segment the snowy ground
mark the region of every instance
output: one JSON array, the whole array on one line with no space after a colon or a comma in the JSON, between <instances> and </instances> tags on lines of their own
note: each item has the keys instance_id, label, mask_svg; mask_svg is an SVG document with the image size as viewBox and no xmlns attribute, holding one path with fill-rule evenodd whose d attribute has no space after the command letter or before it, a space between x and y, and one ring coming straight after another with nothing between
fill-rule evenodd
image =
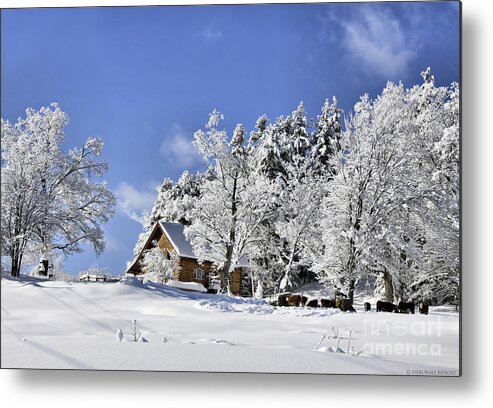
<instances>
[{"instance_id":1,"label":"snowy ground","mask_svg":"<svg viewBox=\"0 0 493 408\"><path fill-rule=\"evenodd\" d=\"M343 313L334 309L286 308L272 307L265 301L196 293L154 284L143 285L135 279L114 283L77 282L72 283L3 278L1 282L1 368L99 369L122 370L258 372L285 373L343 373L459 375L459 315L450 308L431 308L429 316L367 312L361 310L365 297L358 297L356 304L357 313ZM147 342L132 342L130 326L133 319ZM334 330L341 336L338 353L333 351L337 346ZM117 331L121 327L124 337L122 342L117 341ZM351 330L351 340L348 354L348 337ZM320 342L324 333L329 337Z\"/></svg>"}]
</instances>

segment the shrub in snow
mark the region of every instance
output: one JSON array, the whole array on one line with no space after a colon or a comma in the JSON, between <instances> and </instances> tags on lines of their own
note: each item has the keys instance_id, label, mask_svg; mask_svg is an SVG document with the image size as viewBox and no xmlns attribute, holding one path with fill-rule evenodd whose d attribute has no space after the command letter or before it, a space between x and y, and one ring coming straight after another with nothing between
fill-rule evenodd
<instances>
[{"instance_id":1,"label":"shrub in snow","mask_svg":"<svg viewBox=\"0 0 493 408\"><path fill-rule=\"evenodd\" d=\"M340 353L357 356L362 353L366 349L358 350L360 351L355 351L353 346L351 346L352 330L349 330L347 337L343 337L340 333L340 330L336 330L333 326L332 328L332 334L323 334L315 350L320 351L328 351L336 353ZM336 344L332 347L320 347L322 342L330 339L336 339ZM344 350L341 346L341 340L347 340L346 348Z\"/></svg>"},{"instance_id":2,"label":"shrub in snow","mask_svg":"<svg viewBox=\"0 0 493 408\"><path fill-rule=\"evenodd\" d=\"M144 284L148 281L155 282L161 284L167 283L171 280L178 280L181 269L179 259L179 257L175 251L168 252L167 250L163 250L159 247L157 242L153 240L154 247L151 249L145 252L143 259L141 263L142 268L145 273L144 278Z\"/></svg>"},{"instance_id":3,"label":"shrub in snow","mask_svg":"<svg viewBox=\"0 0 493 408\"><path fill-rule=\"evenodd\" d=\"M102 268L98 266L93 266L79 273L79 280L84 281L105 281L112 276L110 275L108 268Z\"/></svg>"},{"instance_id":4,"label":"shrub in snow","mask_svg":"<svg viewBox=\"0 0 493 408\"><path fill-rule=\"evenodd\" d=\"M132 340L134 342L139 342L141 338L141 333L138 329L136 325L136 320L133 320L130 328L131 332Z\"/></svg>"},{"instance_id":5,"label":"shrub in snow","mask_svg":"<svg viewBox=\"0 0 493 408\"><path fill-rule=\"evenodd\" d=\"M117 331L116 336L116 338L118 342L122 342L123 340L123 332L121 328L120 327Z\"/></svg>"}]
</instances>

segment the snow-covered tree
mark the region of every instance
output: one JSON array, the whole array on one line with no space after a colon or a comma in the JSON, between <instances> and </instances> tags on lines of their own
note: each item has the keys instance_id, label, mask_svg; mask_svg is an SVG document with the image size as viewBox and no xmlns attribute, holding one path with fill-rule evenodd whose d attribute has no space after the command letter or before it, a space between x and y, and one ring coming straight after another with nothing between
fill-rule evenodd
<instances>
[{"instance_id":1,"label":"snow-covered tree","mask_svg":"<svg viewBox=\"0 0 493 408\"><path fill-rule=\"evenodd\" d=\"M309 134L308 130L309 126L309 122L306 116L304 108L304 104L301 100L296 110L292 114L292 141L293 155L294 157L299 156L303 158L306 156L311 143Z\"/></svg>"},{"instance_id":2,"label":"snow-covered tree","mask_svg":"<svg viewBox=\"0 0 493 408\"><path fill-rule=\"evenodd\" d=\"M280 203L278 215L274 222L275 232L282 246L279 253L283 263L283 275L278 285L281 291L292 289L300 272L311 266L311 260L309 256L314 245L318 245L320 231L318 227L320 220L320 214L321 206L325 193L324 189L326 185L324 178L311 172L311 164L309 160L299 158L296 165L292 164L287 165L288 183L282 191L279 199Z\"/></svg>"},{"instance_id":3,"label":"snow-covered tree","mask_svg":"<svg viewBox=\"0 0 493 408\"><path fill-rule=\"evenodd\" d=\"M96 159L102 152L103 143L100 139L90 137L81 148L74 148L67 153L61 149L65 138L64 128L69 118L55 102L49 107L44 107L37 111L27 108L25 120L21 118L14 124L2 120L2 176L1 180L2 224L1 230L3 255L9 256L11 260L11 272L14 277L19 274L23 258L27 245L37 245L44 261L56 250L68 255L82 251L81 242L91 243L97 255L104 250L105 243L101 224L107 222L114 212L115 199L105 182L97 181L107 170L107 164Z\"/></svg>"},{"instance_id":4,"label":"snow-covered tree","mask_svg":"<svg viewBox=\"0 0 493 408\"><path fill-rule=\"evenodd\" d=\"M379 271L388 280L395 271L395 262L399 263L406 235L399 228L402 206L419 196L421 192L413 190L412 152L408 149L409 123L406 107L404 86L388 83L382 94L373 102L365 95L355 107L355 112L348 121L342 142L343 146L335 164L338 166L335 177L331 181L331 192L325 201L322 228L325 246L318 267L321 279L330 281L334 279L339 280L347 285L348 294L351 300L358 277L367 270Z\"/></svg>"},{"instance_id":5,"label":"snow-covered tree","mask_svg":"<svg viewBox=\"0 0 493 408\"><path fill-rule=\"evenodd\" d=\"M175 213L170 203L173 203L176 197L176 195L173 190L174 184L172 180L168 178L165 178L162 183L157 189L157 197L153 207L150 213L150 222L151 224L156 221L164 218L167 222L175 219Z\"/></svg>"},{"instance_id":6,"label":"snow-covered tree","mask_svg":"<svg viewBox=\"0 0 493 408\"><path fill-rule=\"evenodd\" d=\"M457 304L459 300L460 268L459 256L460 252L460 192L459 187L460 167L459 144L459 86L455 82L449 87L437 87L429 68L422 73L424 83L414 87L409 91L409 100L413 107L414 117L418 130L415 135L416 144L415 149L421 151L419 165L422 170L421 182L430 192L421 211L423 257L420 272L414 277L413 288L418 297L436 303L447 302Z\"/></svg>"},{"instance_id":7,"label":"snow-covered tree","mask_svg":"<svg viewBox=\"0 0 493 408\"><path fill-rule=\"evenodd\" d=\"M175 251L167 252L165 253L158 245L156 241L153 242L153 247L145 252L141 264L142 269L145 274L145 278L146 280L162 284L166 283L170 280L177 280L181 271L179 258Z\"/></svg>"},{"instance_id":8,"label":"snow-covered tree","mask_svg":"<svg viewBox=\"0 0 493 408\"><path fill-rule=\"evenodd\" d=\"M166 278L166 274L167 266L166 264L167 260L164 255L162 250L156 244L154 247L146 251L143 258L141 262L141 266L144 273L147 279L161 284L165 282Z\"/></svg>"},{"instance_id":9,"label":"snow-covered tree","mask_svg":"<svg viewBox=\"0 0 493 408\"><path fill-rule=\"evenodd\" d=\"M148 215L144 217L143 229L139 236L136 244L134 248L134 259L140 254L145 243L149 237L150 232L157 221L178 222L186 225L190 225L192 211L200 194L200 184L210 176L208 172L193 175L185 170L175 184L170 178L165 178L162 183L157 189L157 197L152 209Z\"/></svg>"},{"instance_id":10,"label":"snow-covered tree","mask_svg":"<svg viewBox=\"0 0 493 408\"><path fill-rule=\"evenodd\" d=\"M263 135L266 129L268 120L268 117L264 114L257 119L255 127L256 129L250 133L249 141L248 144L248 148L252 148L256 146Z\"/></svg>"},{"instance_id":11,"label":"snow-covered tree","mask_svg":"<svg viewBox=\"0 0 493 408\"><path fill-rule=\"evenodd\" d=\"M336 161L336 174L330 182L330 193L324 201L322 222L323 252L316 266L321 280L328 282L339 280L347 284L350 298L358 277L365 273L376 273L382 276L387 300L416 295L416 287L430 287L427 283L439 276L449 276L449 281L458 284L459 231L458 166L458 91L454 84L451 89L435 87L433 78L427 69L423 74L425 83L408 90L399 84L388 83L382 94L372 101L366 96L356 105L354 114L349 117L342 139L342 148Z\"/></svg>"},{"instance_id":12,"label":"snow-covered tree","mask_svg":"<svg viewBox=\"0 0 493 408\"><path fill-rule=\"evenodd\" d=\"M346 119L344 131L341 125L341 112L334 97L332 104L326 100L315 122L307 118L302 102L291 115L279 117L270 124L266 115L260 116L246 144L246 128L241 124L237 125L231 137L219 127L224 115L214 109L205 128L195 133L195 143L209 166L207 172L193 176L185 172L176 184L164 179L149 219L149 224L139 240L138 253L153 223L161 219L181 222L187 226L185 232L200 260L211 260L217 265L223 288L227 283L229 274L243 255L248 255L251 267L249 271L253 294L260 296L269 292L291 289L301 282L302 277L315 275L329 290L345 288L351 300L359 277L382 281L383 296L389 301L411 297L437 302L458 301L459 285L459 89L456 83L449 87L437 87L428 68L423 74L424 83L406 90L402 84L389 82L378 97L373 100L364 95Z\"/></svg>"},{"instance_id":13,"label":"snow-covered tree","mask_svg":"<svg viewBox=\"0 0 493 408\"><path fill-rule=\"evenodd\" d=\"M2 162L1 191L1 238L2 262L7 257L11 259L10 269L12 276L18 276L28 246L34 235L34 228L39 216L41 205L41 195L36 184L31 181L38 179L38 168L35 164L37 159L31 149L32 142L23 131L20 123L14 125L2 120L1 125L1 158Z\"/></svg>"},{"instance_id":14,"label":"snow-covered tree","mask_svg":"<svg viewBox=\"0 0 493 408\"><path fill-rule=\"evenodd\" d=\"M186 228L185 232L200 260L210 260L217 264L222 287L226 287L229 275L241 257L249 253L249 248L258 238L257 233L263 221L270 216L273 206L273 194L275 183L255 172L249 171L247 150L244 146L246 132L242 125L237 125L230 142L225 130L217 128L224 115L214 109L205 131L200 130L195 133L195 143L199 151L211 168L208 179L201 184L199 197L192 215L192 224Z\"/></svg>"},{"instance_id":15,"label":"snow-covered tree","mask_svg":"<svg viewBox=\"0 0 493 408\"><path fill-rule=\"evenodd\" d=\"M268 119L264 114L258 119L255 130L250 134L248 163L253 172L276 182L277 188L280 192L275 201L276 212L262 223L257 233L259 246L250 252L256 266L251 273L258 287L263 286L266 290L279 289L280 284L284 289L299 283L298 278L304 274L309 275L309 260L304 254L305 249L311 245L309 237L315 235L311 231L317 216L317 211L308 211L315 208L318 210L324 186L320 179L332 173L325 170L326 163L338 149L340 136L340 112L335 103L331 105L326 103L312 133L310 129L311 120L307 118L302 101L290 116L281 116L267 126Z\"/></svg>"},{"instance_id":16,"label":"snow-covered tree","mask_svg":"<svg viewBox=\"0 0 493 408\"><path fill-rule=\"evenodd\" d=\"M195 205L195 201L200 194L200 184L205 175L201 174L193 175L185 171L174 185L171 179L165 178L162 184L158 189L158 193L156 201L150 213L150 222L152 226L156 221L161 220L169 222L179 222L185 225L190 224L190 215Z\"/></svg>"},{"instance_id":17,"label":"snow-covered tree","mask_svg":"<svg viewBox=\"0 0 493 408\"><path fill-rule=\"evenodd\" d=\"M109 272L108 268L102 267L96 264L95 264L88 268L89 269L84 270L79 273L79 279L84 280L90 281L91 280L105 280L111 276L110 272ZM56 275L55 278L56 280Z\"/></svg>"},{"instance_id":18,"label":"snow-covered tree","mask_svg":"<svg viewBox=\"0 0 493 408\"><path fill-rule=\"evenodd\" d=\"M265 127L264 115L257 121L257 125L265 128L261 131L253 133L253 137L258 139L255 149L256 153L254 157L256 162L255 166L256 170L272 180L286 176L286 172L285 165L293 161L293 120L291 116L286 117L282 116L278 117L275 122ZM299 144L303 144L303 140L300 136Z\"/></svg>"},{"instance_id":19,"label":"snow-covered tree","mask_svg":"<svg viewBox=\"0 0 493 408\"><path fill-rule=\"evenodd\" d=\"M133 251L133 260L140 255L141 252L150 236L151 231L150 226L147 224L143 226L143 230L142 231L139 235ZM127 268L132 264L132 261L129 261Z\"/></svg>"},{"instance_id":20,"label":"snow-covered tree","mask_svg":"<svg viewBox=\"0 0 493 408\"><path fill-rule=\"evenodd\" d=\"M333 96L333 102L331 105L327 98L322 109L322 114L318 115L318 119L315 124L311 140L312 146L310 152L310 158L312 161L313 172L314 171L320 174L335 173L333 159L341 148L342 129L341 124L341 116L342 110L337 107L337 99Z\"/></svg>"},{"instance_id":21,"label":"snow-covered tree","mask_svg":"<svg viewBox=\"0 0 493 408\"><path fill-rule=\"evenodd\" d=\"M249 258L251 266L249 270L250 276L250 282L252 286L252 293L257 297L261 297L268 293L276 293L279 289L279 283L281 279L285 268L285 264L282 257L283 248L281 239L276 232L275 226L275 222L280 213L281 203L279 199L282 186L278 184L272 197L272 210L268 217L261 222L255 233L255 240L249 247Z\"/></svg>"}]
</instances>

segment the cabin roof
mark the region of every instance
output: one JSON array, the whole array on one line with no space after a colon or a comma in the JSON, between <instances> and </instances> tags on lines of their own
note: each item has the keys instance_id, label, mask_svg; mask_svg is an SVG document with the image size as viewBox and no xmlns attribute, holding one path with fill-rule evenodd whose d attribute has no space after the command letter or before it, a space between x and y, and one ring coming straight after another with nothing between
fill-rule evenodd
<instances>
[{"instance_id":1,"label":"cabin roof","mask_svg":"<svg viewBox=\"0 0 493 408\"><path fill-rule=\"evenodd\" d=\"M167 222L159 221L160 226L177 252L180 257L185 257L194 259L198 258L194 252L192 247L190 243L186 238L184 234L184 225L179 223L171 222Z\"/></svg>"},{"instance_id":2,"label":"cabin roof","mask_svg":"<svg viewBox=\"0 0 493 408\"><path fill-rule=\"evenodd\" d=\"M195 253L190 243L186 237L184 233L184 225L180 223L172 222L167 222L159 221L160 226L163 231L166 235L180 257L185 257L194 259L198 259L198 257ZM246 256L241 256L235 266L242 267L248 267L249 263Z\"/></svg>"}]
</instances>

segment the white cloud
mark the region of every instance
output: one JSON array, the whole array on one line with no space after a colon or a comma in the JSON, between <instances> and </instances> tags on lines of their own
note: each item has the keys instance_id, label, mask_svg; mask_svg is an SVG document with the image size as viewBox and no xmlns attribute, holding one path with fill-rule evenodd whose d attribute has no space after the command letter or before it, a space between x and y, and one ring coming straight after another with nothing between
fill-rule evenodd
<instances>
[{"instance_id":1,"label":"white cloud","mask_svg":"<svg viewBox=\"0 0 493 408\"><path fill-rule=\"evenodd\" d=\"M105 233L105 243L106 243L105 247L105 251L108 252L119 252L123 249L122 244L122 243L106 232Z\"/></svg>"},{"instance_id":2,"label":"white cloud","mask_svg":"<svg viewBox=\"0 0 493 408\"><path fill-rule=\"evenodd\" d=\"M143 189L139 190L126 182L120 182L115 192L117 199L117 208L133 220L142 224L144 220L144 213L149 212L154 204L157 194L156 189L156 185L146 185Z\"/></svg>"},{"instance_id":3,"label":"white cloud","mask_svg":"<svg viewBox=\"0 0 493 408\"><path fill-rule=\"evenodd\" d=\"M211 27L206 27L206 28L202 30L201 34L203 38L210 41L212 40L216 40L222 37L223 34L221 30Z\"/></svg>"},{"instance_id":4,"label":"white cloud","mask_svg":"<svg viewBox=\"0 0 493 408\"><path fill-rule=\"evenodd\" d=\"M405 35L405 31L399 21L390 11L381 8L377 10L371 7L364 7L347 17L331 17L332 22L337 21L343 31L342 42L349 62L360 71L390 79L400 79L407 74L407 66L415 57L418 46L415 39Z\"/></svg>"},{"instance_id":5,"label":"white cloud","mask_svg":"<svg viewBox=\"0 0 493 408\"><path fill-rule=\"evenodd\" d=\"M168 164L172 165L176 168L185 169L189 169L200 162L200 157L196 148L192 141L192 136L188 134L184 130L179 124L173 124L170 130L165 137L160 147L160 154L167 160Z\"/></svg>"}]
</instances>

